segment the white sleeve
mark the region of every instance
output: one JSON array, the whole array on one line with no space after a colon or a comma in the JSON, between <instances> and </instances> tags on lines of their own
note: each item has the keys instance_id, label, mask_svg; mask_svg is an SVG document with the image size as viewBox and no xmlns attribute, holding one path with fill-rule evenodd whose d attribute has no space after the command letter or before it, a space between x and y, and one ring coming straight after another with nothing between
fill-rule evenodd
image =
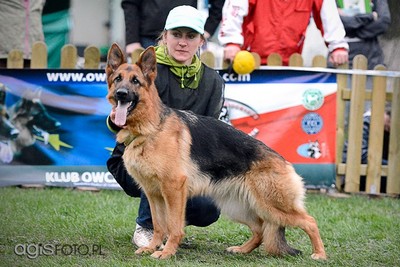
<instances>
[{"instance_id":1,"label":"white sleeve","mask_svg":"<svg viewBox=\"0 0 400 267\"><path fill-rule=\"evenodd\" d=\"M329 53L338 48L342 48L349 49L348 43L344 39L346 33L343 24L337 11L337 7L335 1L336 0L323 0L321 11L321 16L322 26L324 31L324 35L323 37L325 41L328 45Z\"/></svg>"},{"instance_id":2,"label":"white sleeve","mask_svg":"<svg viewBox=\"0 0 400 267\"><path fill-rule=\"evenodd\" d=\"M222 20L220 28L218 35L218 39L221 45L225 45L228 43L233 43L243 45L244 39L243 41L242 28L244 17L248 14L249 0L226 0L223 7L222 12Z\"/></svg>"}]
</instances>

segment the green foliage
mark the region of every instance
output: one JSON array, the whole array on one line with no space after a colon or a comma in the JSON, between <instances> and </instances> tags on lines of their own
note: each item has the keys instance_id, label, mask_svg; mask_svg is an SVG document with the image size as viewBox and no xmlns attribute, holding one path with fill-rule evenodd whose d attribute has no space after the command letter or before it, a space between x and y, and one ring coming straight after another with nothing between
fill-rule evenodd
<instances>
[{"instance_id":1,"label":"green foliage","mask_svg":"<svg viewBox=\"0 0 400 267\"><path fill-rule=\"evenodd\" d=\"M186 235L176 256L166 261L155 260L148 256L138 256L134 254L135 248L130 241L135 226L138 204L138 199L129 198L121 191L105 190L95 193L60 188L26 189L10 187L0 189L0 216L1 220L0 243L0 266L191 266L352 266L400 266L399 250L400 246L400 200L391 198L371 199L363 196L335 199L325 195L309 194L306 203L309 213L316 217L329 259L323 263L311 259L311 245L309 239L304 232L298 229L290 229L286 230L288 242L294 247L303 251L303 256L278 258L269 256L260 248L247 255L236 255L225 252L227 247L245 242L249 236L248 228L223 218L207 228L185 227ZM15 250L17 246L30 244L60 246L90 247L97 246L98 250L89 255L83 250L78 253L67 255L61 251L56 255L39 255L31 259L24 255L16 255Z\"/></svg>"}]
</instances>

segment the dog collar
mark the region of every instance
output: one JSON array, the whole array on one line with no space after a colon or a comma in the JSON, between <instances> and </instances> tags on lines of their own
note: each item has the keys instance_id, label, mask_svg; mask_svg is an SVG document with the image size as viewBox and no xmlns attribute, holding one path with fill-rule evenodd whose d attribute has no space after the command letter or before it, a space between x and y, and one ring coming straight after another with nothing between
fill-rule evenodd
<instances>
[{"instance_id":1,"label":"dog collar","mask_svg":"<svg viewBox=\"0 0 400 267\"><path fill-rule=\"evenodd\" d=\"M126 148L129 144L131 144L133 140L137 138L138 137L134 135L130 135L125 139L124 144Z\"/></svg>"}]
</instances>

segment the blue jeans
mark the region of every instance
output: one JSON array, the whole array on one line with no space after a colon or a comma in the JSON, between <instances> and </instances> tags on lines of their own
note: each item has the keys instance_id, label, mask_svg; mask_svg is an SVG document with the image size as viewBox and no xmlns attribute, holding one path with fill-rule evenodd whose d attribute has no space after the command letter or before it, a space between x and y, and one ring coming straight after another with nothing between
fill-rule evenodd
<instances>
[{"instance_id":1,"label":"blue jeans","mask_svg":"<svg viewBox=\"0 0 400 267\"><path fill-rule=\"evenodd\" d=\"M198 196L191 198L187 201L186 212L186 225L192 225L200 227L204 227L209 225L217 221L220 214L220 210L216 207L211 198ZM151 214L149 203L144 193L142 191L141 198L138 215L136 223L145 228L153 229L152 219Z\"/></svg>"}]
</instances>

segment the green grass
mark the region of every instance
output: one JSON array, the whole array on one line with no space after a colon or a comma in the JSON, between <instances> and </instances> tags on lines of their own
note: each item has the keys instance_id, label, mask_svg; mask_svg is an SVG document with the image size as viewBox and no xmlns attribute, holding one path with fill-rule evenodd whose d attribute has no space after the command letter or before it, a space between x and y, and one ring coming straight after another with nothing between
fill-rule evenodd
<instances>
[{"instance_id":1,"label":"green grass","mask_svg":"<svg viewBox=\"0 0 400 267\"><path fill-rule=\"evenodd\" d=\"M148 256L138 256L134 254L135 248L130 242L137 214L138 200L128 197L121 191L103 190L97 193L72 190L63 188L23 189L12 187L0 188L0 266L191 266L352 266L400 266L400 200L391 198L369 199L363 195L337 199L319 194L308 194L306 202L309 213L317 219L329 259L320 263L311 259L311 244L305 233L298 229L287 229L287 241L294 247L303 251L303 256L278 258L269 256L260 248L247 255L234 255L224 251L228 246L240 244L250 236L247 228L223 218L207 228L187 227L184 241L176 256L164 261L153 259ZM64 250L71 246L81 247L81 253L64 255L60 252L56 255L42 255L35 257L34 245L40 245L64 246ZM14 251L16 246L31 245L30 249L32 257L16 255ZM91 255L85 255L87 246L102 247Z\"/></svg>"}]
</instances>

